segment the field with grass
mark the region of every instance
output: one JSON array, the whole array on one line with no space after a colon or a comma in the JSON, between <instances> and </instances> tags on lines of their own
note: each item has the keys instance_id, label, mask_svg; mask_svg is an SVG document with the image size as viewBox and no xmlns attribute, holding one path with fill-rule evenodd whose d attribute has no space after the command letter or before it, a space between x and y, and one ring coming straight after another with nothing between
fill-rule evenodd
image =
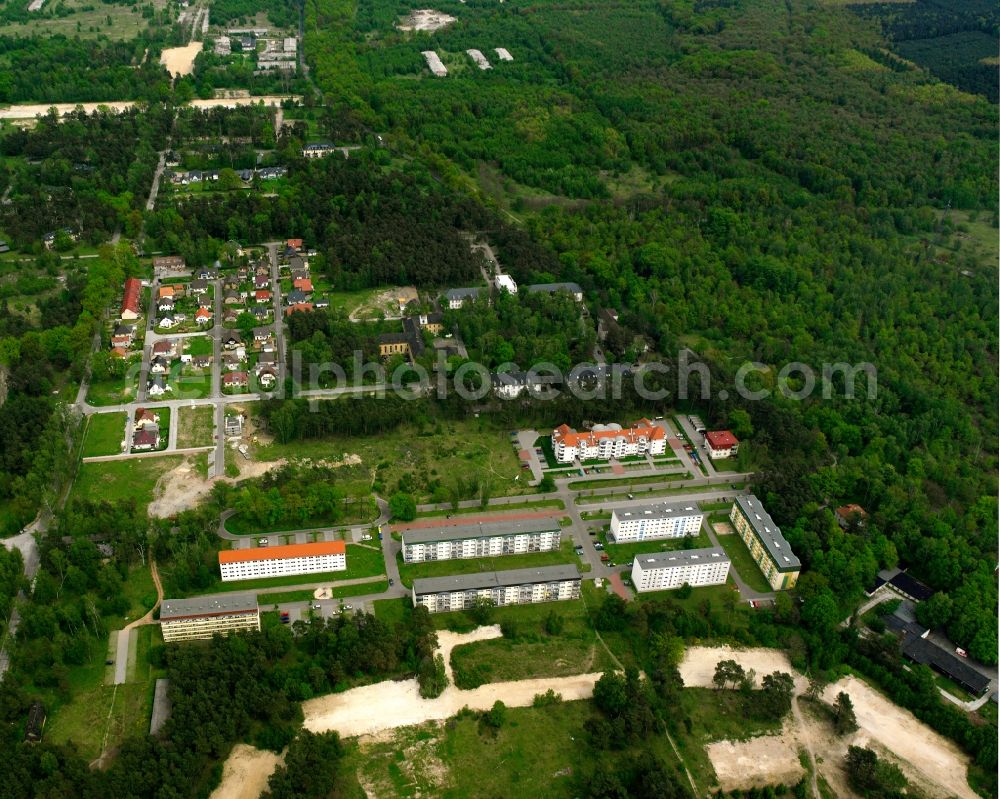
<instances>
[{"instance_id":1,"label":"field with grass","mask_svg":"<svg viewBox=\"0 0 1000 799\"><path fill-rule=\"evenodd\" d=\"M214 406L196 406L194 407L182 407L178 409L176 422L178 426L177 437L177 448L208 446L213 445L214 423Z\"/></svg>"},{"instance_id":2,"label":"field with grass","mask_svg":"<svg viewBox=\"0 0 1000 799\"><path fill-rule=\"evenodd\" d=\"M81 464L71 492L71 497L99 498L110 501L135 501L142 509L151 501L153 488L161 476L179 465L185 459L177 455L165 455L161 457L140 458Z\"/></svg>"},{"instance_id":3,"label":"field with grass","mask_svg":"<svg viewBox=\"0 0 1000 799\"><path fill-rule=\"evenodd\" d=\"M753 590L763 592L769 592L773 590L765 579L741 538L737 534L717 535L720 544L726 552L732 563L731 568L736 570L745 583Z\"/></svg>"},{"instance_id":4,"label":"field with grass","mask_svg":"<svg viewBox=\"0 0 1000 799\"><path fill-rule=\"evenodd\" d=\"M418 512L416 518L437 518L463 514L483 514L495 512L519 511L552 508L565 509L565 503L559 499L550 499L548 500L541 500L518 502L500 505L492 505L485 508L479 506L470 508L446 509Z\"/></svg>"},{"instance_id":5,"label":"field with grass","mask_svg":"<svg viewBox=\"0 0 1000 799\"><path fill-rule=\"evenodd\" d=\"M227 519L225 525L227 531L235 535L255 535L292 532L302 530L313 530L334 527L367 524L378 517L378 512L374 502L370 497L362 496L345 501L343 516L335 520L328 518L314 518L303 521L295 520L269 524L263 524L253 519L247 518L237 513Z\"/></svg>"},{"instance_id":6,"label":"field with grass","mask_svg":"<svg viewBox=\"0 0 1000 799\"><path fill-rule=\"evenodd\" d=\"M330 598L339 599L382 593L388 589L388 580L381 580L372 582L348 586L334 586L330 592ZM270 607L277 604L293 602L312 601L314 597L314 592L311 588L302 590L267 593L258 594L258 601L261 606Z\"/></svg>"},{"instance_id":7,"label":"field with grass","mask_svg":"<svg viewBox=\"0 0 1000 799\"><path fill-rule=\"evenodd\" d=\"M605 488L625 487L685 479L690 479L691 475L687 472L663 471L662 473L651 475L645 475L633 477L614 478L595 480L584 480L572 481L568 484L569 488L580 491L585 490Z\"/></svg>"},{"instance_id":8,"label":"field with grass","mask_svg":"<svg viewBox=\"0 0 1000 799\"><path fill-rule=\"evenodd\" d=\"M127 417L125 413L114 412L110 413L93 414L88 419L86 433L82 451L82 457L102 456L119 454L122 450L120 445L124 439Z\"/></svg>"},{"instance_id":9,"label":"field with grass","mask_svg":"<svg viewBox=\"0 0 1000 799\"><path fill-rule=\"evenodd\" d=\"M632 492L623 491L600 495L577 495L575 502L579 505L597 505L611 502L629 500L629 493L635 494L633 498L637 503L651 498L672 496L680 494L689 495L695 495L699 493L708 493L723 490L728 490L737 493L745 488L745 481L732 484L695 486L682 486L670 488L637 488Z\"/></svg>"},{"instance_id":10,"label":"field with grass","mask_svg":"<svg viewBox=\"0 0 1000 799\"><path fill-rule=\"evenodd\" d=\"M104 37L113 40L129 40L135 38L148 27L149 21L142 16L139 5L123 5L87 2L83 0L63 0L58 5L73 12L65 16L56 16L47 12L54 3L46 3L41 11L34 14L28 22L22 23L13 22L0 27L0 36L48 36L61 34L71 38L77 37L85 39ZM151 4L158 10L165 6L164 0L154 0Z\"/></svg>"},{"instance_id":11,"label":"field with grass","mask_svg":"<svg viewBox=\"0 0 1000 799\"><path fill-rule=\"evenodd\" d=\"M483 572L488 571L538 567L569 563L579 566L581 562L574 553L572 540L562 540L560 549L553 551L495 557L460 559L409 564L403 564L401 554L397 557L401 582L410 588L414 579Z\"/></svg>"},{"instance_id":12,"label":"field with grass","mask_svg":"<svg viewBox=\"0 0 1000 799\"><path fill-rule=\"evenodd\" d=\"M612 541L608 533L602 530L597 537L604 545L605 551L613 562L630 565L635 555L688 548L699 548L711 546L711 542L704 530L700 531L698 535L690 538L662 539L617 544Z\"/></svg>"},{"instance_id":13,"label":"field with grass","mask_svg":"<svg viewBox=\"0 0 1000 799\"><path fill-rule=\"evenodd\" d=\"M194 336L184 339L186 352L193 356L210 356L214 355L214 339L208 335Z\"/></svg>"},{"instance_id":14,"label":"field with grass","mask_svg":"<svg viewBox=\"0 0 1000 799\"><path fill-rule=\"evenodd\" d=\"M137 393L137 377L131 378L124 378L90 383L85 401L95 406L104 406L117 405L131 402L135 400Z\"/></svg>"},{"instance_id":15,"label":"field with grass","mask_svg":"<svg viewBox=\"0 0 1000 799\"><path fill-rule=\"evenodd\" d=\"M172 384L174 389L173 398L178 399L198 399L210 397L212 389L212 377L210 369L202 373L190 372L179 375Z\"/></svg>"},{"instance_id":16,"label":"field with grass","mask_svg":"<svg viewBox=\"0 0 1000 799\"><path fill-rule=\"evenodd\" d=\"M358 455L364 473L375 472L375 483L386 496L401 489L414 494L419 502L450 501L449 490L459 478L472 490L460 498L469 499L479 496L478 485L488 485L492 497L533 491L527 484L509 439L509 431L483 418L478 420L433 422L421 427L403 427L385 435L364 437L333 437L320 440L298 441L284 445L275 443L257 450L256 457L267 462L283 458L297 462L303 459L341 461L345 455Z\"/></svg>"}]
</instances>

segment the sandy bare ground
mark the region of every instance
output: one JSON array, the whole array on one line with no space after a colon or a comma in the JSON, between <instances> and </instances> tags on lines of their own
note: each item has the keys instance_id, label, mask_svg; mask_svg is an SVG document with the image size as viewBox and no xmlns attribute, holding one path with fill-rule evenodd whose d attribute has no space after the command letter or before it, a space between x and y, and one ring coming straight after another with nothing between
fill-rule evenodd
<instances>
[{"instance_id":1,"label":"sandy bare ground","mask_svg":"<svg viewBox=\"0 0 1000 799\"><path fill-rule=\"evenodd\" d=\"M182 463L160 477L153 490L153 498L148 507L149 515L156 518L169 518L184 510L193 508L211 492L212 482L202 477L198 472L192 459L185 459Z\"/></svg>"},{"instance_id":2,"label":"sandy bare ground","mask_svg":"<svg viewBox=\"0 0 1000 799\"><path fill-rule=\"evenodd\" d=\"M730 659L736 661L746 670L754 669L756 675L755 682L758 688L764 676L775 671L780 671L792 674L795 679L798 692L805 690L809 681L794 671L785 653L778 650L761 648L737 649L726 646L716 647L707 647L695 646L687 648L679 669L685 687L695 687L714 688L713 678L716 666L720 661Z\"/></svg>"},{"instance_id":3,"label":"sandy bare ground","mask_svg":"<svg viewBox=\"0 0 1000 799\"><path fill-rule=\"evenodd\" d=\"M22 104L0 107L0 120L32 120L39 116L44 116L51 108L55 108L58 116L64 116L75 111L77 107L82 107L85 113L90 114L103 107L118 112L129 110L136 104L132 101L110 101L104 102L33 104ZM300 100L301 96L291 95L276 95L271 96L200 99L192 100L189 105L196 108L206 108L223 107L230 108L263 102L267 106L276 106L285 100Z\"/></svg>"},{"instance_id":4,"label":"sandy bare ground","mask_svg":"<svg viewBox=\"0 0 1000 799\"><path fill-rule=\"evenodd\" d=\"M210 794L210 799L257 799L266 787L268 779L278 765L283 762L284 756L261 750L246 744L237 744L232 750L224 765L221 784Z\"/></svg>"},{"instance_id":5,"label":"sandy bare ground","mask_svg":"<svg viewBox=\"0 0 1000 799\"><path fill-rule=\"evenodd\" d=\"M522 707L530 705L535 696L551 689L562 695L565 700L587 699L592 696L594 685L602 673L590 673L558 678L543 678L487 684L473 690L460 690L450 684L437 699L420 698L416 679L392 682L383 682L303 702L304 728L314 732L335 730L345 737L374 734L385 730L449 718L466 706L475 710L488 710L498 699L509 706ZM499 626L480 628L466 635L439 631L439 652L443 657L451 680L450 654L455 645L499 637Z\"/></svg>"},{"instance_id":6,"label":"sandy bare ground","mask_svg":"<svg viewBox=\"0 0 1000 799\"><path fill-rule=\"evenodd\" d=\"M763 736L744 741L720 741L706 746L706 752L716 772L720 788L725 791L741 790L778 784L793 785L801 779L805 772L798 758L798 749L793 735L787 731L780 735Z\"/></svg>"},{"instance_id":7,"label":"sandy bare ground","mask_svg":"<svg viewBox=\"0 0 1000 799\"><path fill-rule=\"evenodd\" d=\"M202 50L204 42L194 41L185 46L163 49L160 60L170 74L174 76L191 75L196 57Z\"/></svg>"},{"instance_id":8,"label":"sandy bare ground","mask_svg":"<svg viewBox=\"0 0 1000 799\"><path fill-rule=\"evenodd\" d=\"M413 10L410 15L404 18L397 24L397 28L402 31L436 31L456 21L456 18L445 13L429 9Z\"/></svg>"},{"instance_id":9,"label":"sandy bare ground","mask_svg":"<svg viewBox=\"0 0 1000 799\"><path fill-rule=\"evenodd\" d=\"M713 531L718 535L727 535L734 534L735 531L729 522L713 522L712 527Z\"/></svg>"},{"instance_id":10,"label":"sandy bare ground","mask_svg":"<svg viewBox=\"0 0 1000 799\"><path fill-rule=\"evenodd\" d=\"M966 779L968 759L955 744L927 727L908 711L896 705L862 681L854 677L845 677L825 689L822 699L832 704L839 692L844 691L851 697L860 728L851 742L857 745L868 745L873 741L903 761L901 766L907 775L915 777L931 795L961 797L965 799L975 799L976 795L969 786ZM930 786L935 786L939 789L933 792Z\"/></svg>"}]
</instances>

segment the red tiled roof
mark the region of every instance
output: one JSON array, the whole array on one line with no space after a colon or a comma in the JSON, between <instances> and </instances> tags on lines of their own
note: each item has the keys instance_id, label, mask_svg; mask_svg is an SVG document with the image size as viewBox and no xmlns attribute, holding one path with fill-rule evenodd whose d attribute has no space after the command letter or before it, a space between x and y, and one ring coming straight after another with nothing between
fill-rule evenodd
<instances>
[{"instance_id":1,"label":"red tiled roof","mask_svg":"<svg viewBox=\"0 0 1000 799\"><path fill-rule=\"evenodd\" d=\"M312 292L314 289L310 278L298 278L293 281L294 288L302 290L304 292Z\"/></svg>"},{"instance_id":2,"label":"red tiled roof","mask_svg":"<svg viewBox=\"0 0 1000 799\"><path fill-rule=\"evenodd\" d=\"M292 247L298 250L301 250L303 246L303 239L299 238L294 239L289 239L285 242L287 246Z\"/></svg>"},{"instance_id":3,"label":"red tiled roof","mask_svg":"<svg viewBox=\"0 0 1000 799\"><path fill-rule=\"evenodd\" d=\"M346 547L344 541L338 541L283 545L271 547L241 550L224 550L219 552L219 564L254 561L259 560L273 560L330 555L346 555Z\"/></svg>"},{"instance_id":4,"label":"red tiled roof","mask_svg":"<svg viewBox=\"0 0 1000 799\"><path fill-rule=\"evenodd\" d=\"M291 314L295 312L304 311L313 311L313 303L299 303L289 307L285 310L286 316Z\"/></svg>"},{"instance_id":5,"label":"red tiled roof","mask_svg":"<svg viewBox=\"0 0 1000 799\"><path fill-rule=\"evenodd\" d=\"M739 443L738 439L728 430L710 431L705 434L706 441L711 449L716 450L723 450L731 448Z\"/></svg>"},{"instance_id":6,"label":"red tiled roof","mask_svg":"<svg viewBox=\"0 0 1000 799\"><path fill-rule=\"evenodd\" d=\"M124 290L124 294L121 311L130 311L137 314L139 311L139 299L141 288L140 281L136 278L129 278L125 281Z\"/></svg>"},{"instance_id":7,"label":"red tiled roof","mask_svg":"<svg viewBox=\"0 0 1000 799\"><path fill-rule=\"evenodd\" d=\"M238 371L236 372L227 372L222 375L222 382L225 384L240 384L248 382L248 374L244 371Z\"/></svg>"},{"instance_id":8,"label":"red tiled roof","mask_svg":"<svg viewBox=\"0 0 1000 799\"><path fill-rule=\"evenodd\" d=\"M561 442L568 446L579 446L584 445L593 447L602 439L623 437L632 441L642 436L651 441L666 438L665 430L661 427L654 426L647 420L643 419L638 421L631 427L618 430L596 430L580 433L575 432L565 424L557 428L553 435L553 443Z\"/></svg>"}]
</instances>

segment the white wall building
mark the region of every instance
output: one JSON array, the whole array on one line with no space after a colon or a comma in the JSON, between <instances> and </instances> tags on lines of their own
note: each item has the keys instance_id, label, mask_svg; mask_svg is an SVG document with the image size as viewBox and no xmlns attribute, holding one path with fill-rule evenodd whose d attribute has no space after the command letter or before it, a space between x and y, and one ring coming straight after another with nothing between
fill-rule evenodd
<instances>
[{"instance_id":1,"label":"white wall building","mask_svg":"<svg viewBox=\"0 0 1000 799\"><path fill-rule=\"evenodd\" d=\"M428 529L407 530L402 535L403 560L407 563L480 557L488 557L549 551L560 548L561 529L556 519L536 519L510 522L483 523Z\"/></svg>"},{"instance_id":2,"label":"white wall building","mask_svg":"<svg viewBox=\"0 0 1000 799\"><path fill-rule=\"evenodd\" d=\"M224 582L231 581L291 575L306 575L346 570L346 547L343 541L332 541L303 544L284 545L241 550L225 550L218 552L221 576Z\"/></svg>"},{"instance_id":3,"label":"white wall building","mask_svg":"<svg viewBox=\"0 0 1000 799\"><path fill-rule=\"evenodd\" d=\"M234 632L260 629L260 618L256 594L243 592L234 592L226 595L209 598L199 597L188 599L165 599L160 606L160 624L165 642L210 639L216 632L225 635Z\"/></svg>"},{"instance_id":4,"label":"white wall building","mask_svg":"<svg viewBox=\"0 0 1000 799\"><path fill-rule=\"evenodd\" d=\"M725 583L729 572L730 561L724 550L720 547L662 552L636 555L633 562L632 573L632 581L638 592L644 592L675 589L687 584L696 587L721 584Z\"/></svg>"},{"instance_id":5,"label":"white wall building","mask_svg":"<svg viewBox=\"0 0 1000 799\"><path fill-rule=\"evenodd\" d=\"M579 598L581 577L576 566L566 564L532 569L524 569L413 580L412 599L414 605L423 605L431 612L457 611L472 607L478 598L490 599L497 606L567 600Z\"/></svg>"},{"instance_id":6,"label":"white wall building","mask_svg":"<svg viewBox=\"0 0 1000 799\"><path fill-rule=\"evenodd\" d=\"M696 503L682 504L661 503L632 506L613 510L610 527L610 531L615 542L637 541L682 538L687 535L696 536L700 531L704 515Z\"/></svg>"},{"instance_id":7,"label":"white wall building","mask_svg":"<svg viewBox=\"0 0 1000 799\"><path fill-rule=\"evenodd\" d=\"M552 434L553 449L558 463L572 463L576 460L603 460L648 454L659 455L666 451L666 432L663 427L654 424L647 419L641 419L628 429L616 423L594 425L589 432L579 433L564 424L554 430Z\"/></svg>"},{"instance_id":8,"label":"white wall building","mask_svg":"<svg viewBox=\"0 0 1000 799\"><path fill-rule=\"evenodd\" d=\"M497 288L505 291L509 294L514 295L518 293L517 284L511 276L507 274L498 274L495 278L495 284Z\"/></svg>"}]
</instances>

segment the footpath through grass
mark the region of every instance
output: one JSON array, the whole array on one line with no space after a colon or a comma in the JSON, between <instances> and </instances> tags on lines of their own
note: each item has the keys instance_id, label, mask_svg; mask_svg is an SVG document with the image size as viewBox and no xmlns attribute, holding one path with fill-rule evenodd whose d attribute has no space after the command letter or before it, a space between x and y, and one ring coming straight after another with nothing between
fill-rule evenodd
<instances>
[{"instance_id":1,"label":"footpath through grass","mask_svg":"<svg viewBox=\"0 0 1000 799\"><path fill-rule=\"evenodd\" d=\"M88 418L86 432L82 452L83 457L105 456L118 454L122 452L121 445L124 439L127 414L118 412L93 414Z\"/></svg>"}]
</instances>

